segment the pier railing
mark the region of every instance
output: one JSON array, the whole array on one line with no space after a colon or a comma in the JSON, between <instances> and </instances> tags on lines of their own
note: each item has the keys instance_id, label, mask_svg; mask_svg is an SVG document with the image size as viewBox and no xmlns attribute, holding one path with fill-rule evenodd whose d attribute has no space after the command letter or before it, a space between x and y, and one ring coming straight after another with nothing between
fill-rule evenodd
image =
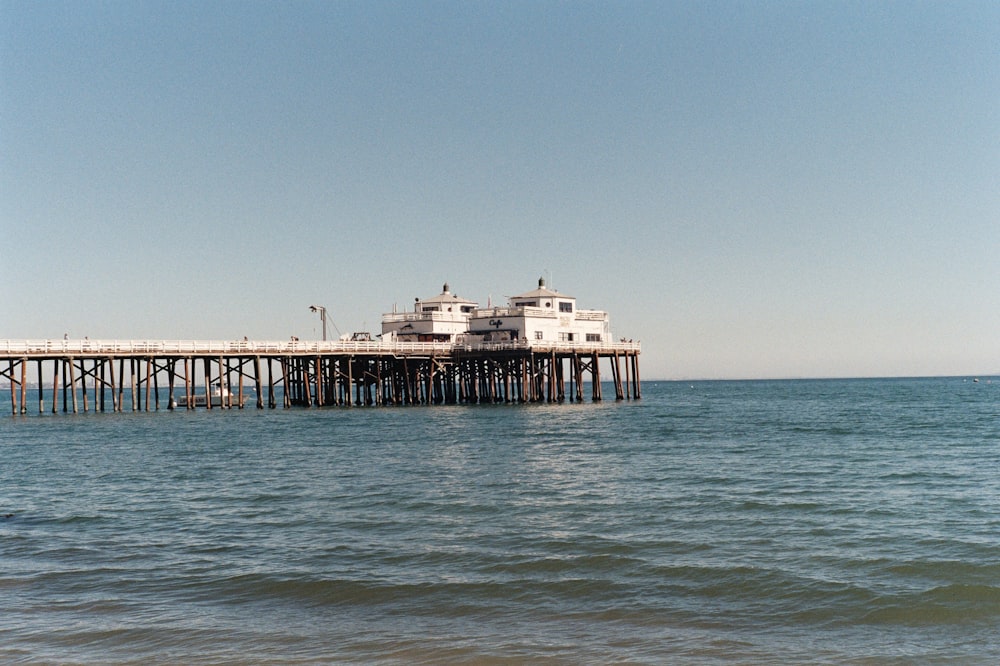
<instances>
[{"instance_id":1,"label":"pier railing","mask_svg":"<svg viewBox=\"0 0 1000 666\"><path fill-rule=\"evenodd\" d=\"M492 342L422 342L342 341L171 340L14 340L0 340L0 358L68 356L109 356L124 355L197 356L218 354L271 355L341 354L348 353L384 355L420 355L483 351L551 351L568 352L577 351L624 352L637 353L641 351L640 342L574 342L531 340Z\"/></svg>"}]
</instances>

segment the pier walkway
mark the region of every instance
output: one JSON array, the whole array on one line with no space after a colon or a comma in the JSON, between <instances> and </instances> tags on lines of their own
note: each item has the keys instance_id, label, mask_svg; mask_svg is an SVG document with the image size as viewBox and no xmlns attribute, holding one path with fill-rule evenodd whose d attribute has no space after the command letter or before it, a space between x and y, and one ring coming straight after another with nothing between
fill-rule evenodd
<instances>
[{"instance_id":1,"label":"pier walkway","mask_svg":"<svg viewBox=\"0 0 1000 666\"><path fill-rule=\"evenodd\" d=\"M45 412L45 397L49 396L51 411L145 411L181 408L242 408L248 399L254 399L257 407L293 406L454 404L583 401L585 380L589 379L591 400L602 400L601 365L609 368L617 400L641 398L638 359L642 345L632 341L612 343L542 341L470 342L290 341L84 340L0 340L0 382L8 383L12 414L26 413L29 379L37 386L39 412Z\"/></svg>"}]
</instances>

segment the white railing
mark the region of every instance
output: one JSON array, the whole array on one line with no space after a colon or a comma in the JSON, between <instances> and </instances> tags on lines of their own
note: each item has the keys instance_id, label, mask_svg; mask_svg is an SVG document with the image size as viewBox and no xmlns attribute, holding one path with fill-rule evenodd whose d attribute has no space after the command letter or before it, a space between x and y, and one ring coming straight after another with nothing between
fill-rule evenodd
<instances>
[{"instance_id":1,"label":"white railing","mask_svg":"<svg viewBox=\"0 0 1000 666\"><path fill-rule=\"evenodd\" d=\"M382 323L412 322L421 321L450 322L465 324L469 318L468 313L452 312L428 311L429 312L388 313L382 315Z\"/></svg>"},{"instance_id":2,"label":"white railing","mask_svg":"<svg viewBox=\"0 0 1000 666\"><path fill-rule=\"evenodd\" d=\"M537 340L525 340L494 342L427 342L337 341L267 341L245 340L240 341L204 340L0 340L0 357L11 358L30 356L100 356L140 354L169 355L243 354L248 355L295 355L328 353L389 354L409 355L418 354L446 354L459 351L561 350L639 352L642 346L637 342L564 342Z\"/></svg>"},{"instance_id":3,"label":"white railing","mask_svg":"<svg viewBox=\"0 0 1000 666\"><path fill-rule=\"evenodd\" d=\"M482 308L478 309L473 312L473 318L480 319L503 317L518 317L545 318L549 319L557 317L560 313L554 310L528 306L506 307L497 306L490 308ZM567 316L571 313L561 313L563 316Z\"/></svg>"},{"instance_id":4,"label":"white railing","mask_svg":"<svg viewBox=\"0 0 1000 666\"><path fill-rule=\"evenodd\" d=\"M526 306L519 307L505 307L481 308L473 312L473 318L478 319L509 317L529 317L535 319L543 318L550 319L569 317L578 321L605 321L609 318L606 312L598 310L586 310L578 309L572 312L562 312L557 310Z\"/></svg>"},{"instance_id":5,"label":"white railing","mask_svg":"<svg viewBox=\"0 0 1000 666\"><path fill-rule=\"evenodd\" d=\"M517 341L479 342L453 345L454 350L471 352L476 351L495 351L528 350L547 352L548 351L576 351L587 352L595 350L600 351L641 352L641 342L582 342L531 340L519 340Z\"/></svg>"},{"instance_id":6,"label":"white railing","mask_svg":"<svg viewBox=\"0 0 1000 666\"><path fill-rule=\"evenodd\" d=\"M146 353L153 354L285 354L359 352L386 352L395 350L411 353L448 352L452 346L448 343L418 342L385 343L378 341L265 341L181 340L0 340L0 355L33 354L87 355L136 354Z\"/></svg>"},{"instance_id":7,"label":"white railing","mask_svg":"<svg viewBox=\"0 0 1000 666\"><path fill-rule=\"evenodd\" d=\"M597 321L604 321L608 319L607 313L603 311L593 310L577 310L574 315L576 320Z\"/></svg>"}]
</instances>

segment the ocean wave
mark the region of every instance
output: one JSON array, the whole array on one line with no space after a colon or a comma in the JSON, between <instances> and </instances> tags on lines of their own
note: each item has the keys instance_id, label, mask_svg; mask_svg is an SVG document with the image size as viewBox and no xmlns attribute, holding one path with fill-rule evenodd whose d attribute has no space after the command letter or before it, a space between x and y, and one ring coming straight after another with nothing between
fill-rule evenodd
<instances>
[{"instance_id":1,"label":"ocean wave","mask_svg":"<svg viewBox=\"0 0 1000 666\"><path fill-rule=\"evenodd\" d=\"M880 598L864 616L863 620L870 623L884 625L898 624L920 626L950 624L992 624L1000 621L1000 587L989 585L963 584L952 584L932 588L921 592Z\"/></svg>"}]
</instances>

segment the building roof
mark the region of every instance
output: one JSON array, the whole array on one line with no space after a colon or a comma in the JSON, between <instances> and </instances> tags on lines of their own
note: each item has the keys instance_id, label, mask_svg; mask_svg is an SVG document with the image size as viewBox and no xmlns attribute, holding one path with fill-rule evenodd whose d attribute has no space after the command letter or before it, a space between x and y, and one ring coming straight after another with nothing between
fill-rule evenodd
<instances>
[{"instance_id":1,"label":"building roof","mask_svg":"<svg viewBox=\"0 0 1000 666\"><path fill-rule=\"evenodd\" d=\"M538 283L538 288L532 291L512 297L511 300L529 298L539 298L541 297L556 298L571 300L575 300L575 298L546 288L544 278L539 278Z\"/></svg>"},{"instance_id":2,"label":"building roof","mask_svg":"<svg viewBox=\"0 0 1000 666\"><path fill-rule=\"evenodd\" d=\"M434 297L425 299L418 299L421 304L468 304L477 305L476 301L461 298L451 293L449 289L449 285L445 282L442 293Z\"/></svg>"}]
</instances>

